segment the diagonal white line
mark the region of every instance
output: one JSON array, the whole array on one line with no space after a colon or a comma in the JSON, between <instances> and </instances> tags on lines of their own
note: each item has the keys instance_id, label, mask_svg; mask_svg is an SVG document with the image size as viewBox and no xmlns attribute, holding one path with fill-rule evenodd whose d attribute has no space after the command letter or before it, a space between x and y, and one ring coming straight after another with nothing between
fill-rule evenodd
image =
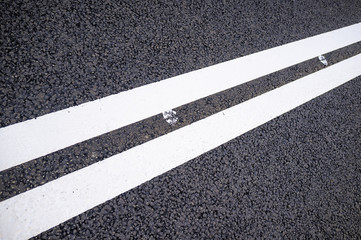
<instances>
[{"instance_id":1,"label":"diagonal white line","mask_svg":"<svg viewBox=\"0 0 361 240\"><path fill-rule=\"evenodd\" d=\"M0 239L25 239L36 235L139 185L212 149L252 129L257 127L286 112L356 77L361 75L361 54L307 76L204 119L109 158L16 196L0 203Z\"/></svg>"},{"instance_id":2,"label":"diagonal white line","mask_svg":"<svg viewBox=\"0 0 361 240\"><path fill-rule=\"evenodd\" d=\"M147 85L131 90L49 114L30 120L5 127L0 129L0 171L4 170L42 156L133 123L162 112L244 83L265 75L282 69L306 60L351 44L361 40L361 23L353 25L305 39L263 51L223 63Z\"/></svg>"}]
</instances>

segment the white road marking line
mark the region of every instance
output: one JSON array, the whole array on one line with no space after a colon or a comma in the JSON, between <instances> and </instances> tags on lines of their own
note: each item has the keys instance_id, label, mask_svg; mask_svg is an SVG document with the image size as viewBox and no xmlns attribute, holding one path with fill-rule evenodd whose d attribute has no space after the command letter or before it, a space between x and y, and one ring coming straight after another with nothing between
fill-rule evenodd
<instances>
[{"instance_id":1,"label":"white road marking line","mask_svg":"<svg viewBox=\"0 0 361 240\"><path fill-rule=\"evenodd\" d=\"M361 41L361 22L350 26L263 51L233 60L147 85L131 90L49 114L30 120L5 127L0 129L0 171L4 170L42 156L133 123L160 113L252 80L265 75L348 45Z\"/></svg>"},{"instance_id":2,"label":"white road marking line","mask_svg":"<svg viewBox=\"0 0 361 240\"><path fill-rule=\"evenodd\" d=\"M6 200L0 203L0 239L24 239L32 237L127 191L206 152L239 136L244 133L261 125L344 83L361 75L361 54L358 55L259 96L192 124L160 137L65 176Z\"/></svg>"}]
</instances>

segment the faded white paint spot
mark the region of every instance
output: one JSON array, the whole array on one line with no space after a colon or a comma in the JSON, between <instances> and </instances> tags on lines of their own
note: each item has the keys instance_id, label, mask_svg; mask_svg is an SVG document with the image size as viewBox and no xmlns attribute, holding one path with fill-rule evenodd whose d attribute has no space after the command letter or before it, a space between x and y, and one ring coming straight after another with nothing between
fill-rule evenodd
<instances>
[{"instance_id":1,"label":"faded white paint spot","mask_svg":"<svg viewBox=\"0 0 361 240\"><path fill-rule=\"evenodd\" d=\"M176 115L176 111L172 110L168 110L170 111L165 111L162 113L164 118L169 124L173 125L178 121L178 117Z\"/></svg>"},{"instance_id":2,"label":"faded white paint spot","mask_svg":"<svg viewBox=\"0 0 361 240\"><path fill-rule=\"evenodd\" d=\"M326 66L328 66L328 63L326 59L323 55L321 55L317 58Z\"/></svg>"}]
</instances>

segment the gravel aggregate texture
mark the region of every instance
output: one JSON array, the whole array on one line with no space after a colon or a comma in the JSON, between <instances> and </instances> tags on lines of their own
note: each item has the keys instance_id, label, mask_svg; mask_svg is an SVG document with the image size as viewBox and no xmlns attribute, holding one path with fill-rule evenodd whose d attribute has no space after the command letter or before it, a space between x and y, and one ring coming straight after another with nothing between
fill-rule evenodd
<instances>
[{"instance_id":1,"label":"gravel aggregate texture","mask_svg":"<svg viewBox=\"0 0 361 240\"><path fill-rule=\"evenodd\" d=\"M235 139L39 235L33 239L293 239L360 239L361 233L361 76ZM287 0L202 1L198 0L101 1L37 0L2 0L0 6L0 128L49 113L131 89L191 71L305 38L361 22L361 0ZM176 108L178 123L169 125L160 114L4 171L0 172L0 201L4 200L187 125L326 67L315 58L242 85ZM330 65L360 53L361 42L349 46L324 55Z\"/></svg>"},{"instance_id":2,"label":"gravel aggregate texture","mask_svg":"<svg viewBox=\"0 0 361 240\"><path fill-rule=\"evenodd\" d=\"M64 149L0 172L0 200L4 200L33 188L97 162L116 154L129 149L209 116L218 112L288 83L324 68L324 65L316 58L265 76L250 82L210 96L175 109L179 121L174 125L169 125L160 114L147 119L89 140L80 143ZM329 66L361 52L361 42L349 46L324 55L328 62Z\"/></svg>"},{"instance_id":3,"label":"gravel aggregate texture","mask_svg":"<svg viewBox=\"0 0 361 240\"><path fill-rule=\"evenodd\" d=\"M34 238L35 239L165 239L270 239L357 239L361 232L361 194L359 190L361 181L361 150L360 146L361 126L361 98L361 78L359 77L350 82L287 113L237 138L127 192L66 222Z\"/></svg>"},{"instance_id":4,"label":"gravel aggregate texture","mask_svg":"<svg viewBox=\"0 0 361 240\"><path fill-rule=\"evenodd\" d=\"M359 0L339 1L330 0L314 1L310 0L290 1L201 1L197 0L179 1L162 1L156 0L142 1L35 1L4 0L0 4L1 26L0 109L0 127L2 127L133 88L246 55L283 44L353 24L361 21L361 5Z\"/></svg>"}]
</instances>

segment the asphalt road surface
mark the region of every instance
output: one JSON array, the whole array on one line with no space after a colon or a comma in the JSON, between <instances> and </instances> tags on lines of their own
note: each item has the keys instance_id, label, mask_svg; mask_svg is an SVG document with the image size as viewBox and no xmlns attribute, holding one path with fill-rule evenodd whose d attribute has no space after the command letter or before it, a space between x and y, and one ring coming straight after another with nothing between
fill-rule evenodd
<instances>
[{"instance_id":1,"label":"asphalt road surface","mask_svg":"<svg viewBox=\"0 0 361 240\"><path fill-rule=\"evenodd\" d=\"M161 139L170 139L169 148L192 156L185 143L174 136L186 129L195 128L215 116L225 115L226 120L232 115L229 110L276 92L311 76L316 76L313 84L307 86L311 90L322 84L319 73L326 73L343 63L357 58L361 52L361 39L322 53L327 61L327 66L320 61L318 54L262 75L251 81L175 106L170 117L159 112L98 136L80 140L69 146L0 169L0 239L181 239L361 239L361 78L359 74L279 114L223 142L219 138L231 125L211 129L194 149L213 141L219 143L154 175L151 170L176 158L167 160L168 145L161 145ZM41 121L42 116L73 107L128 90L130 97L137 88L186 73L269 49L356 24L361 22L361 1L277 1L110 1L93 2L51 1L1 1L0 130L0 146L7 144L6 130L18 124L27 124L26 120ZM104 168L112 157L124 156L124 162L135 154L135 159L146 152L145 148L155 142L159 149L149 152L149 165L140 165L144 179L129 187L117 186L117 179L104 185L97 169ZM74 176L101 184L96 195L86 195L93 185L76 189L78 204L52 192L62 192L63 178L72 183ZM262 63L248 71L259 72L283 59L259 58ZM119 170L125 182L138 181L138 176L125 167ZM259 112L273 111L297 98L296 94L270 107ZM322 79L326 84L349 74L352 70L338 71L341 76L327 75ZM14 160L5 153L6 149L0 152L0 167ZM236 68L227 72L217 71L220 82L226 82ZM137 107L125 101L120 104L135 112ZM32 147L15 148L19 152L32 152ZM312 92L300 88L300 98ZM250 113L244 125L256 121ZM86 206L93 198L102 200L96 204ZM26 219L25 211L32 212L33 220ZM179 89L174 95L192 95ZM120 193L102 198L114 190ZM317 44L327 46L333 39ZM45 140L37 146L52 145ZM196 140L203 137L193 130ZM41 132L33 139L43 139ZM170 100L160 95L161 102ZM85 122L96 121L90 117ZM62 214L51 214L56 210ZM24 226L20 231L16 226Z\"/></svg>"}]
</instances>

